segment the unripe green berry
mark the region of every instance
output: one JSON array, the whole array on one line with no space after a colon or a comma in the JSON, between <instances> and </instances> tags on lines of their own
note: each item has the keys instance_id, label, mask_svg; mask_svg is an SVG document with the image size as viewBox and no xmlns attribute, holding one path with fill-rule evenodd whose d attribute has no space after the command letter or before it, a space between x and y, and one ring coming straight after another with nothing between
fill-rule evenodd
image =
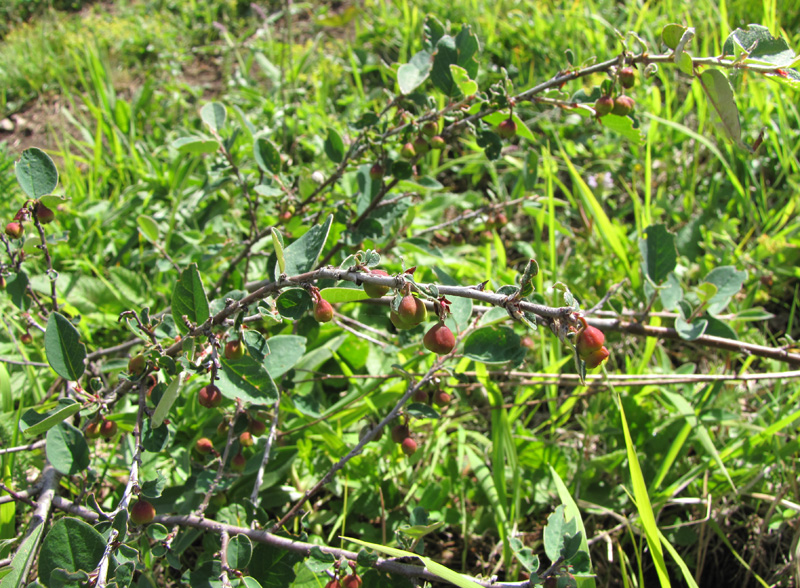
<instances>
[{"instance_id":1,"label":"unripe green berry","mask_svg":"<svg viewBox=\"0 0 800 588\"><path fill-rule=\"evenodd\" d=\"M390 310L390 320L395 327L399 330L408 330L412 329L417 325L409 325L404 322L396 312Z\"/></svg>"},{"instance_id":2,"label":"unripe green berry","mask_svg":"<svg viewBox=\"0 0 800 588\"><path fill-rule=\"evenodd\" d=\"M414 143L414 147L416 154L420 155L424 155L429 152L430 148L428 142L424 137L420 135L415 138Z\"/></svg>"},{"instance_id":3,"label":"unripe green berry","mask_svg":"<svg viewBox=\"0 0 800 588\"><path fill-rule=\"evenodd\" d=\"M438 135L434 135L430 140L430 148L434 150L443 150L446 146L446 142L443 137Z\"/></svg>"},{"instance_id":4,"label":"unripe green berry","mask_svg":"<svg viewBox=\"0 0 800 588\"><path fill-rule=\"evenodd\" d=\"M622 95L617 97L614 101L614 106L611 112L615 115L622 116L626 116L631 113L634 109L635 103L633 99L625 95Z\"/></svg>"},{"instance_id":5,"label":"unripe green berry","mask_svg":"<svg viewBox=\"0 0 800 588\"><path fill-rule=\"evenodd\" d=\"M239 439L240 445L244 447L250 447L254 445L254 441L250 432L249 431L245 431L240 434Z\"/></svg>"},{"instance_id":6,"label":"unripe green berry","mask_svg":"<svg viewBox=\"0 0 800 588\"><path fill-rule=\"evenodd\" d=\"M596 102L594 107L596 112L597 117L601 117L607 115L613 110L614 106L614 100L609 96L603 96L598 98Z\"/></svg>"},{"instance_id":7,"label":"unripe green berry","mask_svg":"<svg viewBox=\"0 0 800 588\"><path fill-rule=\"evenodd\" d=\"M364 288L364 292L371 298L380 298L386 294L390 290L390 286L383 286L365 282L363 286ZM383 270L377 269L370 271L370 275L388 277L389 274Z\"/></svg>"},{"instance_id":8,"label":"unripe green berry","mask_svg":"<svg viewBox=\"0 0 800 588\"><path fill-rule=\"evenodd\" d=\"M428 121L422 126L421 130L422 134L430 138L438 133L438 124L432 121Z\"/></svg>"},{"instance_id":9,"label":"unripe green berry","mask_svg":"<svg viewBox=\"0 0 800 588\"><path fill-rule=\"evenodd\" d=\"M412 159L416 156L416 151L413 143L408 142L403 145L400 153L402 158L408 159Z\"/></svg>"},{"instance_id":10,"label":"unripe green berry","mask_svg":"<svg viewBox=\"0 0 800 588\"><path fill-rule=\"evenodd\" d=\"M253 419L248 422L248 430L252 435L257 436L263 435L266 431L266 424L262 421L255 419Z\"/></svg>"},{"instance_id":11,"label":"unripe green berry","mask_svg":"<svg viewBox=\"0 0 800 588\"><path fill-rule=\"evenodd\" d=\"M619 72L619 80L622 87L627 89L632 88L635 84L635 70L631 67L623 67Z\"/></svg>"}]
</instances>

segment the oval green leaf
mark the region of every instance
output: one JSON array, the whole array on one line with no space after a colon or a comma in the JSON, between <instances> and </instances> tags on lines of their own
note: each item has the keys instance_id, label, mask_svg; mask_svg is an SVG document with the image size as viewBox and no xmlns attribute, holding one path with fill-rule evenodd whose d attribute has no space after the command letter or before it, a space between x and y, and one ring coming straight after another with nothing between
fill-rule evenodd
<instances>
[{"instance_id":1,"label":"oval green leaf","mask_svg":"<svg viewBox=\"0 0 800 588\"><path fill-rule=\"evenodd\" d=\"M86 357L85 345L81 343L78 331L67 318L57 312L53 312L48 319L45 335L45 350L48 363L59 376L71 381L76 381L83 375L85 368L84 361Z\"/></svg>"},{"instance_id":2,"label":"oval green leaf","mask_svg":"<svg viewBox=\"0 0 800 588\"><path fill-rule=\"evenodd\" d=\"M53 161L45 152L40 149L33 147L23 151L20 160L15 163L15 171L18 183L27 196L35 199L53 192L58 183L58 172Z\"/></svg>"},{"instance_id":3,"label":"oval green leaf","mask_svg":"<svg viewBox=\"0 0 800 588\"><path fill-rule=\"evenodd\" d=\"M90 462L88 446L82 432L69 423L62 422L49 430L46 437L46 454L49 461L58 472L64 475L73 475L87 468Z\"/></svg>"}]
</instances>

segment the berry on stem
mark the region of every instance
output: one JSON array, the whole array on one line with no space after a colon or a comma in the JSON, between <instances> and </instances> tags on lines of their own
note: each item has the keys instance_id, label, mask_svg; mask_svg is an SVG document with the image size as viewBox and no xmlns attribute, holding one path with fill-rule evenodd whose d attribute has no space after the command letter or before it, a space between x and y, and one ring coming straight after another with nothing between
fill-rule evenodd
<instances>
[{"instance_id":1,"label":"berry on stem","mask_svg":"<svg viewBox=\"0 0 800 588\"><path fill-rule=\"evenodd\" d=\"M319 298L314 308L314 315L315 319L319 322L330 322L333 317L333 308L329 302L321 298Z\"/></svg>"},{"instance_id":2,"label":"berry on stem","mask_svg":"<svg viewBox=\"0 0 800 588\"><path fill-rule=\"evenodd\" d=\"M409 327L415 326L424 321L427 315L427 310L423 302L418 298L408 293L401 301L397 313L401 321Z\"/></svg>"},{"instance_id":3,"label":"berry on stem","mask_svg":"<svg viewBox=\"0 0 800 588\"><path fill-rule=\"evenodd\" d=\"M245 431L240 434L239 439L241 446L246 447L250 447L254 445L254 441L250 432L249 431Z\"/></svg>"},{"instance_id":4,"label":"berry on stem","mask_svg":"<svg viewBox=\"0 0 800 588\"><path fill-rule=\"evenodd\" d=\"M585 359L587 355L603 347L605 339L604 333L599 329L590 325L586 325L582 331L578 335L576 347L579 355Z\"/></svg>"},{"instance_id":5,"label":"berry on stem","mask_svg":"<svg viewBox=\"0 0 800 588\"><path fill-rule=\"evenodd\" d=\"M402 443L410 434L408 425L403 424L399 424L392 428L391 433L391 437L394 443Z\"/></svg>"},{"instance_id":6,"label":"berry on stem","mask_svg":"<svg viewBox=\"0 0 800 588\"><path fill-rule=\"evenodd\" d=\"M240 472L244 471L246 463L246 458L240 452L231 459L230 465L230 469L236 472Z\"/></svg>"},{"instance_id":7,"label":"berry on stem","mask_svg":"<svg viewBox=\"0 0 800 588\"><path fill-rule=\"evenodd\" d=\"M443 407L448 405L452 400L452 396L448 393L443 391L439 391L434 394L433 400L433 404L439 407Z\"/></svg>"},{"instance_id":8,"label":"berry on stem","mask_svg":"<svg viewBox=\"0 0 800 588\"><path fill-rule=\"evenodd\" d=\"M384 167L380 163L376 162L371 167L369 173L370 177L373 181L377 181L382 179L384 175Z\"/></svg>"},{"instance_id":9,"label":"berry on stem","mask_svg":"<svg viewBox=\"0 0 800 588\"><path fill-rule=\"evenodd\" d=\"M248 430L250 434L255 436L259 436L264 434L267 428L265 423L257 419L253 419L248 422Z\"/></svg>"},{"instance_id":10,"label":"berry on stem","mask_svg":"<svg viewBox=\"0 0 800 588\"><path fill-rule=\"evenodd\" d=\"M205 437L198 439L195 445L195 449L199 454L203 455L211 453L214 449L213 442L208 438Z\"/></svg>"},{"instance_id":11,"label":"berry on stem","mask_svg":"<svg viewBox=\"0 0 800 588\"><path fill-rule=\"evenodd\" d=\"M496 128L496 133L503 139L509 139L513 137L517 134L517 125L511 117L500 122Z\"/></svg>"},{"instance_id":12,"label":"berry on stem","mask_svg":"<svg viewBox=\"0 0 800 588\"><path fill-rule=\"evenodd\" d=\"M620 69L619 74L619 80L622 87L627 89L633 87L635 83L635 70L630 66Z\"/></svg>"},{"instance_id":13,"label":"berry on stem","mask_svg":"<svg viewBox=\"0 0 800 588\"><path fill-rule=\"evenodd\" d=\"M130 519L134 524L139 525L148 524L154 520L156 512L152 504L140 498L130 509Z\"/></svg>"},{"instance_id":14,"label":"berry on stem","mask_svg":"<svg viewBox=\"0 0 800 588\"><path fill-rule=\"evenodd\" d=\"M244 354L244 344L240 339L236 339L227 341L225 346L224 353L225 358L229 360L234 360L241 359Z\"/></svg>"},{"instance_id":15,"label":"berry on stem","mask_svg":"<svg viewBox=\"0 0 800 588\"><path fill-rule=\"evenodd\" d=\"M210 384L200 389L198 396L198 401L200 405L209 408L214 408L220 405L222 401L222 396L221 392L217 386L213 384Z\"/></svg>"},{"instance_id":16,"label":"berry on stem","mask_svg":"<svg viewBox=\"0 0 800 588\"><path fill-rule=\"evenodd\" d=\"M344 577L341 582L342 588L360 588L362 584L361 578L356 574L351 574Z\"/></svg>"},{"instance_id":17,"label":"berry on stem","mask_svg":"<svg viewBox=\"0 0 800 588\"><path fill-rule=\"evenodd\" d=\"M116 422L104 419L103 420L100 425L99 434L107 440L113 437L117 433L118 427Z\"/></svg>"},{"instance_id":18,"label":"berry on stem","mask_svg":"<svg viewBox=\"0 0 800 588\"><path fill-rule=\"evenodd\" d=\"M371 298L380 298L386 294L390 290L390 286L382 286L365 282L363 285L365 293ZM370 275L388 277L389 274L383 270L378 269L376 270L371 270Z\"/></svg>"},{"instance_id":19,"label":"berry on stem","mask_svg":"<svg viewBox=\"0 0 800 588\"><path fill-rule=\"evenodd\" d=\"M421 135L416 137L413 144L416 154L423 155L429 152L430 148L428 141Z\"/></svg>"},{"instance_id":20,"label":"berry on stem","mask_svg":"<svg viewBox=\"0 0 800 588\"><path fill-rule=\"evenodd\" d=\"M434 135L430 140L430 148L434 150L443 150L447 144L444 138L438 135Z\"/></svg>"},{"instance_id":21,"label":"berry on stem","mask_svg":"<svg viewBox=\"0 0 800 588\"><path fill-rule=\"evenodd\" d=\"M409 159L413 159L416 154L415 148L413 143L408 142L403 145L400 153L402 158Z\"/></svg>"},{"instance_id":22,"label":"berry on stem","mask_svg":"<svg viewBox=\"0 0 800 588\"><path fill-rule=\"evenodd\" d=\"M428 330L423 339L423 344L426 349L439 355L445 355L450 353L455 347L455 338L451 330L443 322L439 322Z\"/></svg>"},{"instance_id":23,"label":"berry on stem","mask_svg":"<svg viewBox=\"0 0 800 588\"><path fill-rule=\"evenodd\" d=\"M438 134L438 123L431 121L427 121L421 128L422 134L430 138Z\"/></svg>"},{"instance_id":24,"label":"berry on stem","mask_svg":"<svg viewBox=\"0 0 800 588\"><path fill-rule=\"evenodd\" d=\"M24 232L24 227L22 223L17 221L13 221L6 224L5 231L6 235L13 239L20 239Z\"/></svg>"},{"instance_id":25,"label":"berry on stem","mask_svg":"<svg viewBox=\"0 0 800 588\"><path fill-rule=\"evenodd\" d=\"M146 358L140 354L133 357L129 360L128 371L131 375L139 377L145 370L146 368Z\"/></svg>"},{"instance_id":26,"label":"berry on stem","mask_svg":"<svg viewBox=\"0 0 800 588\"><path fill-rule=\"evenodd\" d=\"M635 104L634 100L628 96L624 95L619 95L614 101L614 106L611 112L615 115L622 116L626 116L634 110Z\"/></svg>"},{"instance_id":27,"label":"berry on stem","mask_svg":"<svg viewBox=\"0 0 800 588\"><path fill-rule=\"evenodd\" d=\"M49 208L42 204L38 200L34 206L34 214L41 224L47 224L53 221L55 216L53 211Z\"/></svg>"},{"instance_id":28,"label":"berry on stem","mask_svg":"<svg viewBox=\"0 0 800 588\"><path fill-rule=\"evenodd\" d=\"M418 446L415 440L411 437L407 437L407 438L403 440L401 444L401 448L403 452L406 456L410 456L414 454L417 450Z\"/></svg>"},{"instance_id":29,"label":"berry on stem","mask_svg":"<svg viewBox=\"0 0 800 588\"><path fill-rule=\"evenodd\" d=\"M584 360L588 369L593 369L597 367L605 361L609 357L610 353L607 348L603 346L601 348L594 351L583 357Z\"/></svg>"},{"instance_id":30,"label":"berry on stem","mask_svg":"<svg viewBox=\"0 0 800 588\"><path fill-rule=\"evenodd\" d=\"M608 114L613 110L614 106L614 100L609 96L602 96L596 100L594 107L596 114L598 118L604 116Z\"/></svg>"}]
</instances>

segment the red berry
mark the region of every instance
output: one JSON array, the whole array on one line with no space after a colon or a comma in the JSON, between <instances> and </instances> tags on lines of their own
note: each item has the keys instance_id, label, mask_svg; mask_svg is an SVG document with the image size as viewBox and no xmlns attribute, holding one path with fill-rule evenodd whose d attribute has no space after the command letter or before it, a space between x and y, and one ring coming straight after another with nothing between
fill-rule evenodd
<instances>
[{"instance_id":1,"label":"red berry","mask_svg":"<svg viewBox=\"0 0 800 588\"><path fill-rule=\"evenodd\" d=\"M244 343L239 339L227 341L226 343L224 353L225 358L229 360L234 360L241 359L244 354Z\"/></svg>"},{"instance_id":2,"label":"red berry","mask_svg":"<svg viewBox=\"0 0 800 588\"><path fill-rule=\"evenodd\" d=\"M330 303L325 300L320 298L316 304L314 310L314 315L315 319L319 322L330 322L333 317L333 309Z\"/></svg>"},{"instance_id":3,"label":"red berry","mask_svg":"<svg viewBox=\"0 0 800 588\"><path fill-rule=\"evenodd\" d=\"M609 357L610 353L606 347L602 347L590 353L583 358L586 364L587 369L592 369L597 367L605 361Z\"/></svg>"},{"instance_id":4,"label":"red berry","mask_svg":"<svg viewBox=\"0 0 800 588\"><path fill-rule=\"evenodd\" d=\"M135 504L130 507L130 519L134 524L139 525L148 524L154 520L156 512L152 504L140 498Z\"/></svg>"},{"instance_id":5,"label":"red berry","mask_svg":"<svg viewBox=\"0 0 800 588\"><path fill-rule=\"evenodd\" d=\"M331 579L325 586L325 588L341 588L341 585L338 580L334 579Z\"/></svg>"},{"instance_id":6,"label":"red berry","mask_svg":"<svg viewBox=\"0 0 800 588\"><path fill-rule=\"evenodd\" d=\"M613 110L614 106L614 100L609 96L603 96L598 98L596 102L594 107L596 112L597 117L601 117L607 115Z\"/></svg>"},{"instance_id":7,"label":"red berry","mask_svg":"<svg viewBox=\"0 0 800 588\"><path fill-rule=\"evenodd\" d=\"M408 294L402 298L397 313L401 321L407 326L412 327L417 325L424 321L427 315L427 310L424 304L420 299Z\"/></svg>"},{"instance_id":8,"label":"red berry","mask_svg":"<svg viewBox=\"0 0 800 588\"><path fill-rule=\"evenodd\" d=\"M240 445L244 447L250 447L254 445L254 441L250 432L246 431L240 434L239 439Z\"/></svg>"},{"instance_id":9,"label":"red berry","mask_svg":"<svg viewBox=\"0 0 800 588\"><path fill-rule=\"evenodd\" d=\"M580 333L578 336L576 347L579 355L585 360L587 355L603 347L605 339L604 335L602 331L588 324Z\"/></svg>"},{"instance_id":10,"label":"red berry","mask_svg":"<svg viewBox=\"0 0 800 588\"><path fill-rule=\"evenodd\" d=\"M500 122L496 128L496 133L503 139L509 139L513 137L517 134L517 125L511 117Z\"/></svg>"},{"instance_id":11,"label":"red berry","mask_svg":"<svg viewBox=\"0 0 800 588\"><path fill-rule=\"evenodd\" d=\"M246 458L240 453L232 458L230 464L230 468L232 471L241 472L244 470L246 463Z\"/></svg>"},{"instance_id":12,"label":"red berry","mask_svg":"<svg viewBox=\"0 0 800 588\"><path fill-rule=\"evenodd\" d=\"M200 389L198 396L198 401L200 405L210 409L218 406L222 403L222 396L221 392L217 386L213 384L210 384Z\"/></svg>"},{"instance_id":13,"label":"red berry","mask_svg":"<svg viewBox=\"0 0 800 588\"><path fill-rule=\"evenodd\" d=\"M401 448L403 452L406 456L412 456L416 451L418 446L415 440L410 437L405 438L401 444Z\"/></svg>"},{"instance_id":14,"label":"red berry","mask_svg":"<svg viewBox=\"0 0 800 588\"><path fill-rule=\"evenodd\" d=\"M28 332L24 333L20 336L20 342L25 345L29 345L32 343L33 339L32 335Z\"/></svg>"},{"instance_id":15,"label":"red berry","mask_svg":"<svg viewBox=\"0 0 800 588\"><path fill-rule=\"evenodd\" d=\"M106 439L110 439L117 433L118 427L116 422L104 419L100 425L99 434Z\"/></svg>"},{"instance_id":16,"label":"red berry","mask_svg":"<svg viewBox=\"0 0 800 588\"><path fill-rule=\"evenodd\" d=\"M22 223L17 221L13 221L6 224L5 231L6 235L13 239L20 239L24 232L24 227Z\"/></svg>"},{"instance_id":17,"label":"red berry","mask_svg":"<svg viewBox=\"0 0 800 588\"><path fill-rule=\"evenodd\" d=\"M399 424L392 428L391 433L391 437L394 443L402 443L405 439L409 437L409 427L403 424Z\"/></svg>"},{"instance_id":18,"label":"red berry","mask_svg":"<svg viewBox=\"0 0 800 588\"><path fill-rule=\"evenodd\" d=\"M208 438L203 437L198 440L195 445L195 450L200 454L204 455L210 453L214 450L213 442Z\"/></svg>"},{"instance_id":19,"label":"red berry","mask_svg":"<svg viewBox=\"0 0 800 588\"><path fill-rule=\"evenodd\" d=\"M360 588L362 584L361 578L356 574L350 574L343 578L341 582L342 588Z\"/></svg>"},{"instance_id":20,"label":"red berry","mask_svg":"<svg viewBox=\"0 0 800 588\"><path fill-rule=\"evenodd\" d=\"M48 224L54 220L54 212L50 209L41 203L42 202L37 201L34 207L34 214L41 224Z\"/></svg>"},{"instance_id":21,"label":"red berry","mask_svg":"<svg viewBox=\"0 0 800 588\"><path fill-rule=\"evenodd\" d=\"M619 72L619 81L623 88L632 88L635 83L635 70L631 67L623 67Z\"/></svg>"},{"instance_id":22,"label":"red berry","mask_svg":"<svg viewBox=\"0 0 800 588\"><path fill-rule=\"evenodd\" d=\"M442 391L438 391L433 398L433 404L439 407L443 407L449 404L452 399L451 395L446 392Z\"/></svg>"},{"instance_id":23,"label":"red berry","mask_svg":"<svg viewBox=\"0 0 800 588\"><path fill-rule=\"evenodd\" d=\"M445 355L451 352L455 346L455 338L451 330L444 323L439 322L430 329L424 336L423 341L425 348L439 355Z\"/></svg>"},{"instance_id":24,"label":"red berry","mask_svg":"<svg viewBox=\"0 0 800 588\"><path fill-rule=\"evenodd\" d=\"M383 286L365 282L363 285L365 293L371 298L380 298L386 294L390 290L390 286ZM378 269L376 270L371 270L369 275L388 277L389 274L383 270Z\"/></svg>"},{"instance_id":25,"label":"red berry","mask_svg":"<svg viewBox=\"0 0 800 588\"><path fill-rule=\"evenodd\" d=\"M427 403L429 398L428 397L428 392L420 387L415 393L413 398L415 402L423 403Z\"/></svg>"},{"instance_id":26,"label":"red berry","mask_svg":"<svg viewBox=\"0 0 800 588\"><path fill-rule=\"evenodd\" d=\"M612 110L612 114L620 116L626 116L631 113L634 109L635 103L633 99L625 95L622 95L617 97L614 101L614 105Z\"/></svg>"}]
</instances>

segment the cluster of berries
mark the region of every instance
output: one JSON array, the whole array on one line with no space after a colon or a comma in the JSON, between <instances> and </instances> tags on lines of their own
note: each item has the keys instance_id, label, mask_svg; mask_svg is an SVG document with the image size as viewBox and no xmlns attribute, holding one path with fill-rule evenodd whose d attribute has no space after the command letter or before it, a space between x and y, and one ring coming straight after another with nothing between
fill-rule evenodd
<instances>
[{"instance_id":1,"label":"cluster of berries","mask_svg":"<svg viewBox=\"0 0 800 588\"><path fill-rule=\"evenodd\" d=\"M602 117L610 113L619 116L626 116L632 112L635 107L635 101L627 95L621 94L615 98L609 95L600 96L595 103L594 107L598 118ZM631 67L624 67L618 71L618 80L622 88L631 88L635 83L635 70Z\"/></svg>"},{"instance_id":2,"label":"cluster of berries","mask_svg":"<svg viewBox=\"0 0 800 588\"><path fill-rule=\"evenodd\" d=\"M41 224L48 224L54 220L54 212L39 201L35 200L30 209L27 204L20 208L12 221L5 226L5 234L12 239L19 239L23 236L25 229L24 223L29 220L31 212Z\"/></svg>"},{"instance_id":3,"label":"cluster of berries","mask_svg":"<svg viewBox=\"0 0 800 588\"><path fill-rule=\"evenodd\" d=\"M389 319L398 330L409 330L419 325L427 319L427 310L424 301L410 293L402 298L397 311L391 310ZM439 355L449 354L455 348L455 338L450 328L448 328L441 319L427 331L423 338L423 345L430 351ZM324 299L315 291L314 318L320 322L329 322L333 316L333 309L330 303ZM372 298L380 298L389 292L390 287L368 283L364 283L363 287L366 294ZM370 275L384 277L390 276L385 270L370 270Z\"/></svg>"}]
</instances>

